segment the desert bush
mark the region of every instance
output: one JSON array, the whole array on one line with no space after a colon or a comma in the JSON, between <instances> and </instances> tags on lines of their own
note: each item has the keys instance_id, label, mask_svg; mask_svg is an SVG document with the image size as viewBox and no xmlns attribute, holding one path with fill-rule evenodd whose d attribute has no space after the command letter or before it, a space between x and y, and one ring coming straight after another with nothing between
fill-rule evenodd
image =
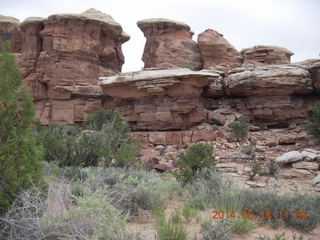
<instances>
[{"instance_id":1,"label":"desert bush","mask_svg":"<svg viewBox=\"0 0 320 240\"><path fill-rule=\"evenodd\" d=\"M128 128L125 123L121 120L119 114L113 111L100 110L99 112L89 117L88 123L85 125L92 129L96 129L84 134L83 132L80 136L81 128L76 126L55 126L57 125L41 126L37 125L34 129L33 134L37 140L38 145L44 147L45 151L45 160L55 162L59 164L59 166L81 166L85 167L89 166L104 165L105 167L112 166L119 166L124 167L140 165L136 158L139 152L139 147L138 143L132 140L128 133ZM101 118L107 114L108 118L103 118L103 125Z\"/></svg>"},{"instance_id":2,"label":"desert bush","mask_svg":"<svg viewBox=\"0 0 320 240\"><path fill-rule=\"evenodd\" d=\"M35 109L31 98L22 84L22 78L15 57L11 52L9 44L0 40L0 131L0 215L5 213L10 205L14 200L21 190L30 187L30 180L35 184L43 184L42 174L43 175L41 162L42 154L41 149L36 148L36 144L30 133L30 127L34 118Z\"/></svg>"},{"instance_id":3,"label":"desert bush","mask_svg":"<svg viewBox=\"0 0 320 240\"><path fill-rule=\"evenodd\" d=\"M110 122L106 122L101 126L101 130L91 132L90 134L86 134L82 136L77 145L76 151L75 158L74 162L78 162L77 166L78 165L87 166L95 166L100 164L106 167L113 166L126 167L139 164L136 158L139 152L139 148L138 144L131 139L127 132L123 130L125 127L121 120L121 126L117 126L120 124L118 119L117 121L111 120ZM117 119L118 114L111 112L115 115L115 119Z\"/></svg>"},{"instance_id":4,"label":"desert bush","mask_svg":"<svg viewBox=\"0 0 320 240\"><path fill-rule=\"evenodd\" d=\"M117 132L124 137L130 132L130 130L126 122L122 120L120 114L117 112L113 110L106 110L102 108L96 112L88 116L84 124L84 129L95 130L93 131L98 131L102 130L105 124L109 125L111 124L116 132Z\"/></svg>"},{"instance_id":5,"label":"desert bush","mask_svg":"<svg viewBox=\"0 0 320 240\"><path fill-rule=\"evenodd\" d=\"M1 237L8 240L19 239L33 239L37 240L44 239L48 240L59 239L77 239L81 240L94 239L105 239L109 240L118 239L137 239L125 232L126 216L112 205L111 199L107 198L103 191L87 192L82 197L76 197L72 195L69 182L61 182L49 184L48 195L36 187L21 194L4 217L0 219L4 223L4 227L1 232Z\"/></svg>"},{"instance_id":6,"label":"desert bush","mask_svg":"<svg viewBox=\"0 0 320 240\"><path fill-rule=\"evenodd\" d=\"M166 220L163 212L158 212L156 215L157 223L156 230L156 234L155 238L158 240L164 240L168 239L173 240L186 240L187 238L187 234L184 226L182 220L181 215L179 211L175 211L175 213L171 216L169 220Z\"/></svg>"},{"instance_id":7,"label":"desert bush","mask_svg":"<svg viewBox=\"0 0 320 240\"><path fill-rule=\"evenodd\" d=\"M211 206L212 202L216 202L218 194L217 193L221 192L223 187L223 183L221 177L217 172L213 171L210 172L205 174L201 174L202 176L196 179L192 182L187 184L186 187L188 194L187 203L192 207L201 210L203 210L210 206Z\"/></svg>"},{"instance_id":8,"label":"desert bush","mask_svg":"<svg viewBox=\"0 0 320 240\"><path fill-rule=\"evenodd\" d=\"M262 169L261 163L257 160L255 160L251 162L251 172L249 174L249 180L253 181L256 175L261 173Z\"/></svg>"},{"instance_id":9,"label":"desert bush","mask_svg":"<svg viewBox=\"0 0 320 240\"><path fill-rule=\"evenodd\" d=\"M216 162L213 151L213 145L206 143L198 143L193 145L184 151L180 153L179 158L177 164L180 170L177 176L178 180L182 181L184 183L190 182L199 176L203 169L208 168L212 168L215 166Z\"/></svg>"},{"instance_id":10,"label":"desert bush","mask_svg":"<svg viewBox=\"0 0 320 240\"><path fill-rule=\"evenodd\" d=\"M256 143L254 142L250 142L250 144L241 151L246 154L249 157L251 170L248 174L249 176L249 180L253 181L255 176L258 174L260 174L262 170L262 167L260 163L256 157L256 154L255 149Z\"/></svg>"},{"instance_id":11,"label":"desert bush","mask_svg":"<svg viewBox=\"0 0 320 240\"><path fill-rule=\"evenodd\" d=\"M198 179L191 183L186 186L189 192L187 202L193 207L198 209L203 210L207 208L214 208L220 210L236 211L242 209L243 199L242 192L238 189L230 182L222 181L221 177L218 173L213 171Z\"/></svg>"},{"instance_id":12,"label":"desert bush","mask_svg":"<svg viewBox=\"0 0 320 240\"><path fill-rule=\"evenodd\" d=\"M320 138L320 101L317 101L312 111L312 113L309 119L311 123L306 126L306 128L309 132L311 134L318 138Z\"/></svg>"},{"instance_id":13,"label":"desert bush","mask_svg":"<svg viewBox=\"0 0 320 240\"><path fill-rule=\"evenodd\" d=\"M44 160L50 162L55 162L62 166L68 166L72 165L75 156L76 144L77 144L75 138L80 133L81 129L76 126L62 126L51 124L47 126L42 126L36 123L33 129L32 134L36 140L38 146L42 146L44 150Z\"/></svg>"},{"instance_id":14,"label":"desert bush","mask_svg":"<svg viewBox=\"0 0 320 240\"><path fill-rule=\"evenodd\" d=\"M250 232L256 228L256 226L254 222L252 220L240 218L233 221L231 226L230 230L232 233L241 234L245 234Z\"/></svg>"},{"instance_id":15,"label":"desert bush","mask_svg":"<svg viewBox=\"0 0 320 240\"><path fill-rule=\"evenodd\" d=\"M268 171L268 175L273 176L275 176L276 172L277 173L279 166L275 161L275 159L270 158L268 161L267 165Z\"/></svg>"},{"instance_id":16,"label":"desert bush","mask_svg":"<svg viewBox=\"0 0 320 240\"><path fill-rule=\"evenodd\" d=\"M203 240L227 240L231 238L231 232L230 234L232 223L233 222L228 219L223 219L225 220L220 220L216 222L211 221L207 221L201 225L201 231L203 238Z\"/></svg>"},{"instance_id":17,"label":"desert bush","mask_svg":"<svg viewBox=\"0 0 320 240\"><path fill-rule=\"evenodd\" d=\"M159 176L152 172L141 169L123 168L98 168L92 170L85 184L92 190L94 191L98 189L106 189L109 196L115 199L115 205L117 208L129 213L130 220L138 216L149 214L158 209L163 209L165 201L168 195L167 187Z\"/></svg>"},{"instance_id":18,"label":"desert bush","mask_svg":"<svg viewBox=\"0 0 320 240\"><path fill-rule=\"evenodd\" d=\"M245 117L240 117L239 119L234 122L233 122L228 125L231 129L234 137L238 139L238 140L242 140L246 138L248 134L249 124L249 119Z\"/></svg>"},{"instance_id":19,"label":"desert bush","mask_svg":"<svg viewBox=\"0 0 320 240\"><path fill-rule=\"evenodd\" d=\"M196 217L198 213L197 209L196 209L192 207L188 204L184 204L182 211L182 214L186 221L189 222L194 218Z\"/></svg>"},{"instance_id":20,"label":"desert bush","mask_svg":"<svg viewBox=\"0 0 320 240\"><path fill-rule=\"evenodd\" d=\"M319 222L319 197L315 197L306 195L285 195L281 196L271 192L247 191L244 194L244 202L243 209L253 211L254 214L261 216L262 220L274 226L281 224L287 226L292 227L300 231L312 231L316 227ZM265 216L262 215L268 210L272 214L272 218L267 218L265 214ZM279 215L280 211L283 212L288 211L288 216L286 217ZM307 217L305 219L301 214L307 213ZM305 211L304 213L301 211Z\"/></svg>"}]
</instances>

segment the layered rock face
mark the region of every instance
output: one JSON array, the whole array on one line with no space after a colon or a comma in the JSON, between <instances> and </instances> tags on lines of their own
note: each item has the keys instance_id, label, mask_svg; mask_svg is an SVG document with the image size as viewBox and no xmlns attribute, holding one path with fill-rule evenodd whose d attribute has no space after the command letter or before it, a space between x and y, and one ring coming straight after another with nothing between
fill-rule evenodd
<instances>
[{"instance_id":1,"label":"layered rock face","mask_svg":"<svg viewBox=\"0 0 320 240\"><path fill-rule=\"evenodd\" d=\"M241 66L241 55L227 40L223 38L223 35L211 29L209 29L198 35L198 44L200 49L201 55L203 62L203 68L207 69L212 68L219 68L222 70L226 70L237 67Z\"/></svg>"},{"instance_id":2,"label":"layered rock face","mask_svg":"<svg viewBox=\"0 0 320 240\"><path fill-rule=\"evenodd\" d=\"M114 21L112 17L94 9L90 9L81 14L64 14L52 15L46 19L36 18L28 18L18 26L22 32L21 59L20 63L23 76L36 105L36 118L43 124L47 124L50 122L62 124L71 124L82 122L87 114L94 112L101 107L102 99L108 98L102 91L98 84L98 76L110 76L122 71L121 67L124 62L124 57L121 50L121 45L130 38L122 30L121 25Z\"/></svg>"},{"instance_id":3,"label":"layered rock face","mask_svg":"<svg viewBox=\"0 0 320 240\"><path fill-rule=\"evenodd\" d=\"M162 69L169 68L188 68L194 70L198 70L202 69L202 63L198 46L192 39L193 32L190 31L190 27L183 23L165 19L145 19L147 20L142 20L137 23L138 27L142 30L146 38L146 42L142 59L145 64L144 68L158 68Z\"/></svg>"},{"instance_id":4,"label":"layered rock face","mask_svg":"<svg viewBox=\"0 0 320 240\"><path fill-rule=\"evenodd\" d=\"M314 78L306 66L288 65L275 65L252 68L234 68L226 77L223 72L211 70L193 71L184 69L166 70L155 70L127 73L105 78L100 78L103 91L114 99L103 102L106 108L116 108L135 130L186 130L203 123L213 124L227 127L227 125L242 116L247 116L255 125L263 124L270 127L287 127L291 124L296 124L305 121L319 95L315 95Z\"/></svg>"},{"instance_id":5,"label":"layered rock face","mask_svg":"<svg viewBox=\"0 0 320 240\"><path fill-rule=\"evenodd\" d=\"M290 63L290 59L293 54L295 54L285 48L278 47L274 46L254 46L254 47L241 50L241 53L243 57L243 63L245 64L262 65L283 64Z\"/></svg>"},{"instance_id":6,"label":"layered rock face","mask_svg":"<svg viewBox=\"0 0 320 240\"><path fill-rule=\"evenodd\" d=\"M202 71L193 71L186 69L176 69L172 70L152 70L120 74L112 77L100 78L101 86L105 93L114 99L104 102L105 108L113 108L120 112L125 120L128 121L132 128L136 130L156 130L185 129L204 121L206 115L204 109L200 96L204 86L208 86L212 82L219 78L219 74L214 72Z\"/></svg>"}]
</instances>

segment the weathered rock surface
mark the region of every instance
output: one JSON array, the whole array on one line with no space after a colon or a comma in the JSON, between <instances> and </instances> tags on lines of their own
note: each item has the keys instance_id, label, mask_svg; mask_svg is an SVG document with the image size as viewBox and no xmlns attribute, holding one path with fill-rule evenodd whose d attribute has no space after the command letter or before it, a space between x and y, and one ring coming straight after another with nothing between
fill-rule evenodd
<instances>
[{"instance_id":1,"label":"weathered rock surface","mask_svg":"<svg viewBox=\"0 0 320 240\"><path fill-rule=\"evenodd\" d=\"M296 162L298 163L293 163L292 166L293 168L302 169L317 171L319 169L319 165L317 163L313 162Z\"/></svg>"},{"instance_id":2,"label":"weathered rock surface","mask_svg":"<svg viewBox=\"0 0 320 240\"><path fill-rule=\"evenodd\" d=\"M208 29L202 33L198 37L198 43L200 50L203 63L203 69L213 68L217 68L222 70L226 70L237 67L241 66L241 56L239 52L224 38L223 39L223 35L211 29Z\"/></svg>"},{"instance_id":3,"label":"weathered rock surface","mask_svg":"<svg viewBox=\"0 0 320 240\"><path fill-rule=\"evenodd\" d=\"M320 175L316 176L312 181L312 184L315 185L319 184L320 182Z\"/></svg>"},{"instance_id":4,"label":"weathered rock surface","mask_svg":"<svg viewBox=\"0 0 320 240\"><path fill-rule=\"evenodd\" d=\"M20 22L18 19L11 17L0 15L0 39L2 39L6 40L11 44L11 48L14 53L20 53L21 51L22 37L22 33L19 27Z\"/></svg>"},{"instance_id":5,"label":"weathered rock surface","mask_svg":"<svg viewBox=\"0 0 320 240\"><path fill-rule=\"evenodd\" d=\"M275 161L280 164L284 164L296 162L303 160L303 155L298 151L292 151L290 152L284 153L284 154L276 158Z\"/></svg>"},{"instance_id":6,"label":"weathered rock surface","mask_svg":"<svg viewBox=\"0 0 320 240\"><path fill-rule=\"evenodd\" d=\"M120 112L124 119L128 121L134 129L149 129L154 130L185 129L189 127L205 121L206 115L200 96L203 88L219 78L219 74L213 72L201 71L193 71L186 69L177 69L173 70L152 70L120 74L110 77L100 78L100 84L105 93L112 97L112 100L103 102L106 108L114 108Z\"/></svg>"},{"instance_id":7,"label":"weathered rock surface","mask_svg":"<svg viewBox=\"0 0 320 240\"><path fill-rule=\"evenodd\" d=\"M28 18L19 25L17 21L12 20L5 30L9 33L5 37L14 42L18 33L22 33L22 42L20 46L21 57L20 62L21 70L25 81L36 104L36 117L43 125L50 122L62 124L72 124L83 121L88 114L94 112L101 107L102 101L106 96L98 85L98 76L110 76L120 72L124 59L121 48L122 43L129 40L129 36L122 31L121 25L110 16L94 9L90 9L80 14L58 14L50 16L46 19L38 18ZM0 30L2 25L0 20Z\"/></svg>"},{"instance_id":8,"label":"weathered rock surface","mask_svg":"<svg viewBox=\"0 0 320 240\"><path fill-rule=\"evenodd\" d=\"M303 94L307 94L313 92L313 83L309 71L301 67L286 65L275 65L271 66L263 66L252 68L236 68L231 71L227 79L227 89L231 96L250 96L255 95L259 96L278 95Z\"/></svg>"},{"instance_id":9,"label":"weathered rock surface","mask_svg":"<svg viewBox=\"0 0 320 240\"><path fill-rule=\"evenodd\" d=\"M190 27L184 23L160 18L156 18L152 19L147 19L138 21L137 25L143 32L146 38L146 42L142 59L145 64L144 68L189 68L193 70L198 70L202 69L202 63L198 46L192 39L193 32L190 31Z\"/></svg>"},{"instance_id":10,"label":"weathered rock surface","mask_svg":"<svg viewBox=\"0 0 320 240\"><path fill-rule=\"evenodd\" d=\"M285 48L274 46L254 46L254 47L241 50L241 54L243 58L243 64L261 65L265 65L282 64L290 63L290 59L291 57L294 53Z\"/></svg>"}]
</instances>

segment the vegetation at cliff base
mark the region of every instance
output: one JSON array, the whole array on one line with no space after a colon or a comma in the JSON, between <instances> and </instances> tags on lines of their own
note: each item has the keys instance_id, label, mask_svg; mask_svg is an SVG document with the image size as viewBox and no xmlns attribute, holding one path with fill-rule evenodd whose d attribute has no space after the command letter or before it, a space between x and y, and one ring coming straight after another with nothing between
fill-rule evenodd
<instances>
[{"instance_id":1,"label":"vegetation at cliff base","mask_svg":"<svg viewBox=\"0 0 320 240\"><path fill-rule=\"evenodd\" d=\"M42 156L41 148L37 148L35 143L30 134L30 127L34 118L34 106L31 98L26 91L22 83L22 78L15 57L11 52L8 43L4 42L0 42L0 111L0 155L0 214L5 213L10 205L22 189L28 188L31 184L42 184L42 178L41 156Z\"/></svg>"}]
</instances>

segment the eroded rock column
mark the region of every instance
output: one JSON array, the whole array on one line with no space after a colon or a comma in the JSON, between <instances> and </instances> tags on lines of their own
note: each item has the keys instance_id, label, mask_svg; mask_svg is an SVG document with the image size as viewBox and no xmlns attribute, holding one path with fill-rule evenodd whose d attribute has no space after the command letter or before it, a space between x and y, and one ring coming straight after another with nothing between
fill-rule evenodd
<instances>
[{"instance_id":1,"label":"eroded rock column","mask_svg":"<svg viewBox=\"0 0 320 240\"><path fill-rule=\"evenodd\" d=\"M169 68L188 68L192 70L198 70L202 69L202 63L200 55L200 51L196 42L192 40L193 32L190 31L190 27L183 23L166 19L160 19L156 18L154 19L150 19L142 20L137 23L138 27L142 30L146 38L146 42L142 59L145 64L144 68L158 68L162 69Z\"/></svg>"}]
</instances>

